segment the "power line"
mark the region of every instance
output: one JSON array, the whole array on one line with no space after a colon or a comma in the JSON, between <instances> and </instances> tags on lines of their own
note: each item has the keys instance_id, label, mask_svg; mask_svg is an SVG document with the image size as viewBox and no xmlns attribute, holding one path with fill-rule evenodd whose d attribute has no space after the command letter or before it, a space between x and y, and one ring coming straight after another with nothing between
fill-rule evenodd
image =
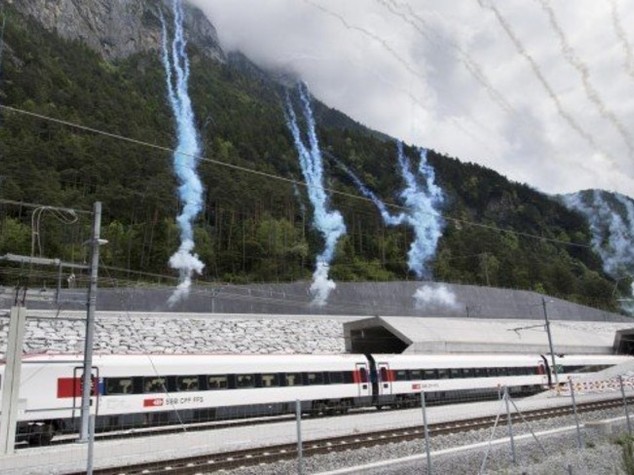
<instances>
[{"instance_id":1,"label":"power line","mask_svg":"<svg viewBox=\"0 0 634 475\"><path fill-rule=\"evenodd\" d=\"M92 215L92 211L85 210L76 208L63 207L59 207L40 204L25 202L18 201L6 199L0 199L0 204L14 205L26 208L44 208L48 210L55 211L65 212L70 213L78 213Z\"/></svg>"}]
</instances>

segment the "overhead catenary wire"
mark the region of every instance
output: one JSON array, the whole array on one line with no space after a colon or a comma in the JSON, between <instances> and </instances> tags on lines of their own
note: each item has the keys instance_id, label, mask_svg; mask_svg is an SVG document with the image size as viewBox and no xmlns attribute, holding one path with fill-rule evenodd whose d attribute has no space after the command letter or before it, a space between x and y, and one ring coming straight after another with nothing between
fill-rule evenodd
<instances>
[{"instance_id":1,"label":"overhead catenary wire","mask_svg":"<svg viewBox=\"0 0 634 475\"><path fill-rule=\"evenodd\" d=\"M172 154L177 153L175 149L165 146L155 144L83 125L6 105L0 104L0 110L25 115L50 122L118 140ZM593 248L590 244L579 243L517 231L455 217L440 213L433 213L429 213L457 223L538 240L572 247ZM287 183L292 185L307 186L305 182L258 170L202 156L192 156L194 159L250 174ZM370 199L363 196L325 187L323 188L330 193L366 202L373 203ZM403 210L408 208L391 203L386 203L387 206L394 209ZM21 202L13 202L18 205Z\"/></svg>"},{"instance_id":2,"label":"overhead catenary wire","mask_svg":"<svg viewBox=\"0 0 634 475\"><path fill-rule=\"evenodd\" d=\"M47 208L48 210L64 212L71 213L77 213L90 215L94 214L90 211L78 208L64 207L53 206L35 203L26 202L14 200L0 198L0 204L14 205L25 208Z\"/></svg>"}]
</instances>

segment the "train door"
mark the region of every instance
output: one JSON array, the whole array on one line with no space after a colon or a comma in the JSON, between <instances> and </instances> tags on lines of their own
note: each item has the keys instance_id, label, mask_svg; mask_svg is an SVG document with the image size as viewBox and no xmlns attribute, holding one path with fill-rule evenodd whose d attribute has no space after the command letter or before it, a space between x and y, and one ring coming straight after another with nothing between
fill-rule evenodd
<instances>
[{"instance_id":1,"label":"train door","mask_svg":"<svg viewBox=\"0 0 634 475\"><path fill-rule=\"evenodd\" d=\"M75 427L79 427L81 413L81 409L83 385L82 383L83 377L83 367L75 367L73 370L73 390L72 413L73 424ZM98 415L100 390L99 385L99 368L93 366L91 372L91 385L90 412L95 415Z\"/></svg>"},{"instance_id":2,"label":"train door","mask_svg":"<svg viewBox=\"0 0 634 475\"><path fill-rule=\"evenodd\" d=\"M356 363L355 374L355 381L357 384L359 397L367 396L371 395L370 389L369 378L369 374L368 367L367 363Z\"/></svg>"},{"instance_id":3,"label":"train door","mask_svg":"<svg viewBox=\"0 0 634 475\"><path fill-rule=\"evenodd\" d=\"M552 381L549 364L546 358L542 354L540 362L538 361L537 371L541 378L541 384L542 388L546 388L547 389L551 387Z\"/></svg>"},{"instance_id":4,"label":"train door","mask_svg":"<svg viewBox=\"0 0 634 475\"><path fill-rule=\"evenodd\" d=\"M379 395L392 395L392 388L391 373L388 363L378 363L379 387Z\"/></svg>"}]
</instances>

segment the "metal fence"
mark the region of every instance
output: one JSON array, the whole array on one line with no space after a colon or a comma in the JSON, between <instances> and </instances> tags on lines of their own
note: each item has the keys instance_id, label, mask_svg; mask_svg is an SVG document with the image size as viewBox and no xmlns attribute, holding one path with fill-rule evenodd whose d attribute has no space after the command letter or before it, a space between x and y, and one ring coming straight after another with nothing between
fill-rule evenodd
<instances>
[{"instance_id":1,"label":"metal fence","mask_svg":"<svg viewBox=\"0 0 634 475\"><path fill-rule=\"evenodd\" d=\"M634 376L628 373L601 378L562 381L557 387L535 393L534 388L512 386L454 393L421 386L419 392L386 402L369 401L369 407L355 407L347 401L292 401L276 406L243 407L236 400L236 407L220 413L210 410L191 410L191 396L196 390L196 382L159 377L141 383L160 385L169 395L143 398L143 404L162 404L165 410L154 413L139 411L128 417L99 417L96 422L94 443L78 443L76 431L58 435L50 446L36 447L19 442L14 452L0 458L0 470L3 474L42 473L88 473L116 466L143 473L213 473L219 470L234 470L236 474L259 473L338 474L350 473L385 474L571 474L634 473L634 439L632 435L631 406L634 399ZM121 378L121 391L132 388ZM91 410L99 414L105 407L94 405ZM222 388L223 381L207 381L206 385L218 384ZM257 452L249 451L256 447L264 448Z\"/></svg>"}]
</instances>

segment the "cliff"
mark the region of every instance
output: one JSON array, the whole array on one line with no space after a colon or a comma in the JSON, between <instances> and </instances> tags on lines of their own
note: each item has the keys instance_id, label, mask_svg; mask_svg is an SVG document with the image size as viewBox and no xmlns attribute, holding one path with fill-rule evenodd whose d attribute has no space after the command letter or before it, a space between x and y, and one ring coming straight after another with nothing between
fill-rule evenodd
<instances>
[{"instance_id":1,"label":"cliff","mask_svg":"<svg viewBox=\"0 0 634 475\"><path fill-rule=\"evenodd\" d=\"M10 0L9 3L22 13L32 17L46 29L56 33L63 38L80 41L109 60L124 58L139 52L158 51L161 47L161 29L160 18L161 10L166 17L171 16L170 0L151 2L144 0ZM225 56L219 44L216 30L201 11L186 4L185 13L186 37L188 41L194 43L211 58L220 61L225 61Z\"/></svg>"}]
</instances>

